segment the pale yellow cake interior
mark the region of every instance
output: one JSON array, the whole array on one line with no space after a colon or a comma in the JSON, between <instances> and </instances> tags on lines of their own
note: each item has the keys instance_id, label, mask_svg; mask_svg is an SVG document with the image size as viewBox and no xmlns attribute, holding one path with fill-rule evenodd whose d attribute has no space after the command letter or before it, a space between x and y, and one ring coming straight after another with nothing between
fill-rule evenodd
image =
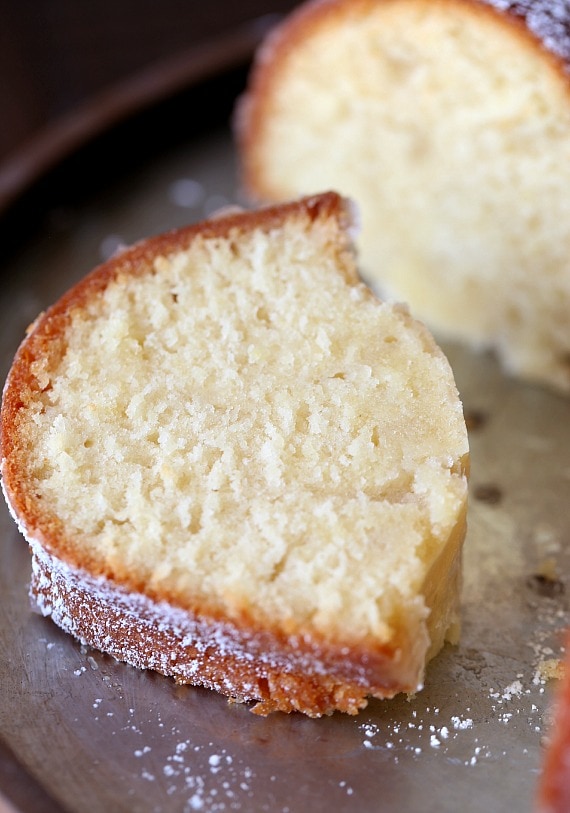
<instances>
[{"instance_id":1,"label":"pale yellow cake interior","mask_svg":"<svg viewBox=\"0 0 570 813\"><path fill-rule=\"evenodd\" d=\"M343 10L326 17L275 58L269 46L258 68L268 72L263 98L256 99L255 131L249 134L244 157L254 192L264 199L283 199L330 186L355 198L361 205L363 220L361 247L363 273L388 296L408 302L413 312L440 335L459 337L479 346L496 346L508 370L570 392L570 194L570 81L548 52L518 25L502 18L499 12L471 2L439 0L390 0L371 2L342 3Z\"/></svg>"},{"instance_id":2,"label":"pale yellow cake interior","mask_svg":"<svg viewBox=\"0 0 570 813\"><path fill-rule=\"evenodd\" d=\"M98 564L98 569L142 584L155 597L167 597L184 606L204 602L237 619L243 610L284 631L305 631L348 641L389 641L396 627L423 634L430 567L443 587L439 600L446 624L455 620L466 493L467 440L462 410L448 363L427 332L403 310L379 302L355 278L354 261L336 222L295 217L269 234L260 228L222 238L196 238L189 249L155 259L154 267L136 279L124 274L72 318L64 359L36 361L33 371L43 389L25 433L33 453L31 484L46 506L63 520L68 533ZM436 565L447 557L448 571Z\"/></svg>"}]
</instances>

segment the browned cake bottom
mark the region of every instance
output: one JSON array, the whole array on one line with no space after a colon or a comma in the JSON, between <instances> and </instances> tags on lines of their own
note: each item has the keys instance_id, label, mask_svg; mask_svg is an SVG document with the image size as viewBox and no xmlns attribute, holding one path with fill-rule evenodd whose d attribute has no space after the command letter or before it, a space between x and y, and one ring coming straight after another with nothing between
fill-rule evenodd
<instances>
[{"instance_id":1,"label":"browned cake bottom","mask_svg":"<svg viewBox=\"0 0 570 813\"><path fill-rule=\"evenodd\" d=\"M134 667L153 670L174 678L178 683L197 685L212 689L238 702L256 701L252 711L263 716L273 711L300 711L315 718L336 710L353 714L367 705L368 696L389 698L400 692L411 692L418 689L415 679L419 654L408 641L398 650L370 651L315 641L305 636L285 636L195 614L163 602L156 602L144 595L129 592L105 578L98 578L71 568L32 542L32 576L30 592L42 615L51 617L55 623L80 641ZM404 674L409 674L409 682L401 680Z\"/></svg>"}]
</instances>

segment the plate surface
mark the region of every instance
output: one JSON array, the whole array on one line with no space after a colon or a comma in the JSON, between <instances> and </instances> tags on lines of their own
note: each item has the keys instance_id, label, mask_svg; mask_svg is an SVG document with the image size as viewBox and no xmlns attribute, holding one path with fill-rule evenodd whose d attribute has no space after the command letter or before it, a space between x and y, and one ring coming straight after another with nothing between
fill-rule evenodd
<instances>
[{"instance_id":1,"label":"plate surface","mask_svg":"<svg viewBox=\"0 0 570 813\"><path fill-rule=\"evenodd\" d=\"M125 666L80 645L30 610L27 593L30 570L28 550L3 504L0 508L0 733L20 762L63 809L76 813L190 811L347 812L465 813L531 811L541 759L553 683L548 679L561 653L561 630L570 623L566 577L570 570L568 497L570 490L570 401L505 378L491 357L446 344L469 422L472 453L471 499L465 557L462 643L448 648L429 667L425 689L412 700L374 701L356 717L337 715L319 720L281 714L262 719L210 692L174 684L171 680ZM121 245L202 217L226 203L240 202L234 151L229 132L223 127L163 153L141 171L120 180L79 207L47 211L43 231L9 260L1 293L0 362L3 376L29 322L72 284ZM14 801L16 779L7 777L1 790Z\"/></svg>"}]
</instances>

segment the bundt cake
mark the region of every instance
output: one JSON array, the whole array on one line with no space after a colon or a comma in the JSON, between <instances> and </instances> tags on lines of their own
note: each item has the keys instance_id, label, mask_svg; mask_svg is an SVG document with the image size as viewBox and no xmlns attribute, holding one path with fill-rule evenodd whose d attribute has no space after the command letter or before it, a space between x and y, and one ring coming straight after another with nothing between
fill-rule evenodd
<instances>
[{"instance_id":1,"label":"bundt cake","mask_svg":"<svg viewBox=\"0 0 570 813\"><path fill-rule=\"evenodd\" d=\"M257 713L298 710L314 717L337 710L355 713L372 696L382 698L419 688L427 660L456 635L467 490L468 443L462 408L448 363L427 330L402 307L382 303L358 279L353 248L353 207L334 192L252 212L236 212L140 242L96 269L35 321L18 351L5 386L1 417L2 483L7 502L32 551L32 594L41 612L81 641L137 667L151 668L186 683L208 686L238 701L255 701Z\"/></svg>"}]
</instances>

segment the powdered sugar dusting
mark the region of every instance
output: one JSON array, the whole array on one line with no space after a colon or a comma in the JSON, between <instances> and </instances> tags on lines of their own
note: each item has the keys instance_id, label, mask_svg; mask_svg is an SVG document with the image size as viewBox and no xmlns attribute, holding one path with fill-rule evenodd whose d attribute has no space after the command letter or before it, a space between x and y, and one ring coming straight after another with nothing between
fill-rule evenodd
<instances>
[{"instance_id":1,"label":"powdered sugar dusting","mask_svg":"<svg viewBox=\"0 0 570 813\"><path fill-rule=\"evenodd\" d=\"M531 742L542 735L542 719L537 704L527 701L521 704L517 680L514 684L499 691L491 691L487 699L482 696L478 702L478 708L465 707L463 711L455 714L441 713L439 708L429 707L422 709L420 705L406 716L383 724L372 722L360 723L359 730L363 736L362 745L366 751L380 751L398 764L406 752L418 759L441 758L450 763L473 769L479 762L505 757L510 747L510 737L508 728L518 728L520 738ZM504 746L496 735L489 739L488 730L490 716L505 726ZM533 748L522 747L518 758L527 757L532 766ZM528 697L531 693L531 689L522 690L522 683L520 692Z\"/></svg>"},{"instance_id":2,"label":"powdered sugar dusting","mask_svg":"<svg viewBox=\"0 0 570 813\"><path fill-rule=\"evenodd\" d=\"M96 578L85 572L74 569L50 554L33 539L28 539L32 552L32 592L43 615L51 615L57 624L80 639L82 643L91 645L139 668L146 668L148 652L143 654L145 640L155 632L170 641L171 645L167 653L156 652L155 662L150 668L191 681L195 677L204 653L213 645L223 655L236 656L250 663L254 657L254 642L251 636L226 623L205 622L194 618L188 613L165 602L155 602L143 594L130 592L104 578ZM99 642L87 641L78 633L76 615L87 607L73 606L84 592L102 610L113 609L114 621L124 633L120 645L116 640L121 636L112 635L104 620L91 619L93 633ZM127 632L136 622L140 622L143 639L141 646ZM271 649L266 649L258 655L272 666L280 665ZM186 649L194 647L193 657L181 663L177 650L180 646ZM96 663L90 658L91 667L97 669ZM256 694L252 685L252 698Z\"/></svg>"},{"instance_id":3,"label":"powdered sugar dusting","mask_svg":"<svg viewBox=\"0 0 570 813\"><path fill-rule=\"evenodd\" d=\"M132 707L125 708L114 699L112 705L116 712L113 716L106 712L107 700L99 696L93 704L95 720L98 726L105 726L105 741L110 744L116 739L121 740L124 749L127 743L138 743L130 752L133 759L130 764L138 783L149 785L148 794L153 795L156 788L163 801L152 808L155 813L163 813L175 809L185 813L193 811L207 811L211 813L221 813L225 811L245 811L252 809L257 772L246 759L233 752L225 745L202 739L200 729L188 737L188 729L184 735L179 725L165 726L160 709L147 715ZM276 813L286 813L285 807L275 806ZM153 745L148 744L147 737L151 738Z\"/></svg>"},{"instance_id":4,"label":"powdered sugar dusting","mask_svg":"<svg viewBox=\"0 0 570 813\"><path fill-rule=\"evenodd\" d=\"M57 625L80 641L140 669L150 669L175 678L178 682L204 686L239 701L263 701L261 712L273 710L273 693L282 698L285 685L291 711L299 707L310 714L313 708L306 709L305 691L310 697L321 674L325 693L330 679L332 658L325 649L303 637L292 635L286 642L268 632L261 634L231 623L197 615L164 602L157 602L144 594L132 592L103 577L97 577L71 566L49 553L34 537L28 539L32 552L32 577L30 591L40 613L53 619ZM364 687L370 686L370 668L363 658L350 666L352 673L337 679L358 682ZM322 713L317 705L314 717Z\"/></svg>"},{"instance_id":5,"label":"powdered sugar dusting","mask_svg":"<svg viewBox=\"0 0 570 813\"><path fill-rule=\"evenodd\" d=\"M186 793L187 798L184 810L200 810L217 811L246 809L247 805L243 806L243 801L252 798L252 783L255 779L256 774L250 766L237 759L224 748L217 749L212 742L207 746L193 744L191 740L182 740L177 743L164 762L162 772L167 781L166 792L169 797Z\"/></svg>"},{"instance_id":6,"label":"powdered sugar dusting","mask_svg":"<svg viewBox=\"0 0 570 813\"><path fill-rule=\"evenodd\" d=\"M509 0L485 0L489 5L524 19L528 28L543 44L548 50L566 61L570 61L570 3L565 0L520 0L516 3Z\"/></svg>"}]
</instances>

